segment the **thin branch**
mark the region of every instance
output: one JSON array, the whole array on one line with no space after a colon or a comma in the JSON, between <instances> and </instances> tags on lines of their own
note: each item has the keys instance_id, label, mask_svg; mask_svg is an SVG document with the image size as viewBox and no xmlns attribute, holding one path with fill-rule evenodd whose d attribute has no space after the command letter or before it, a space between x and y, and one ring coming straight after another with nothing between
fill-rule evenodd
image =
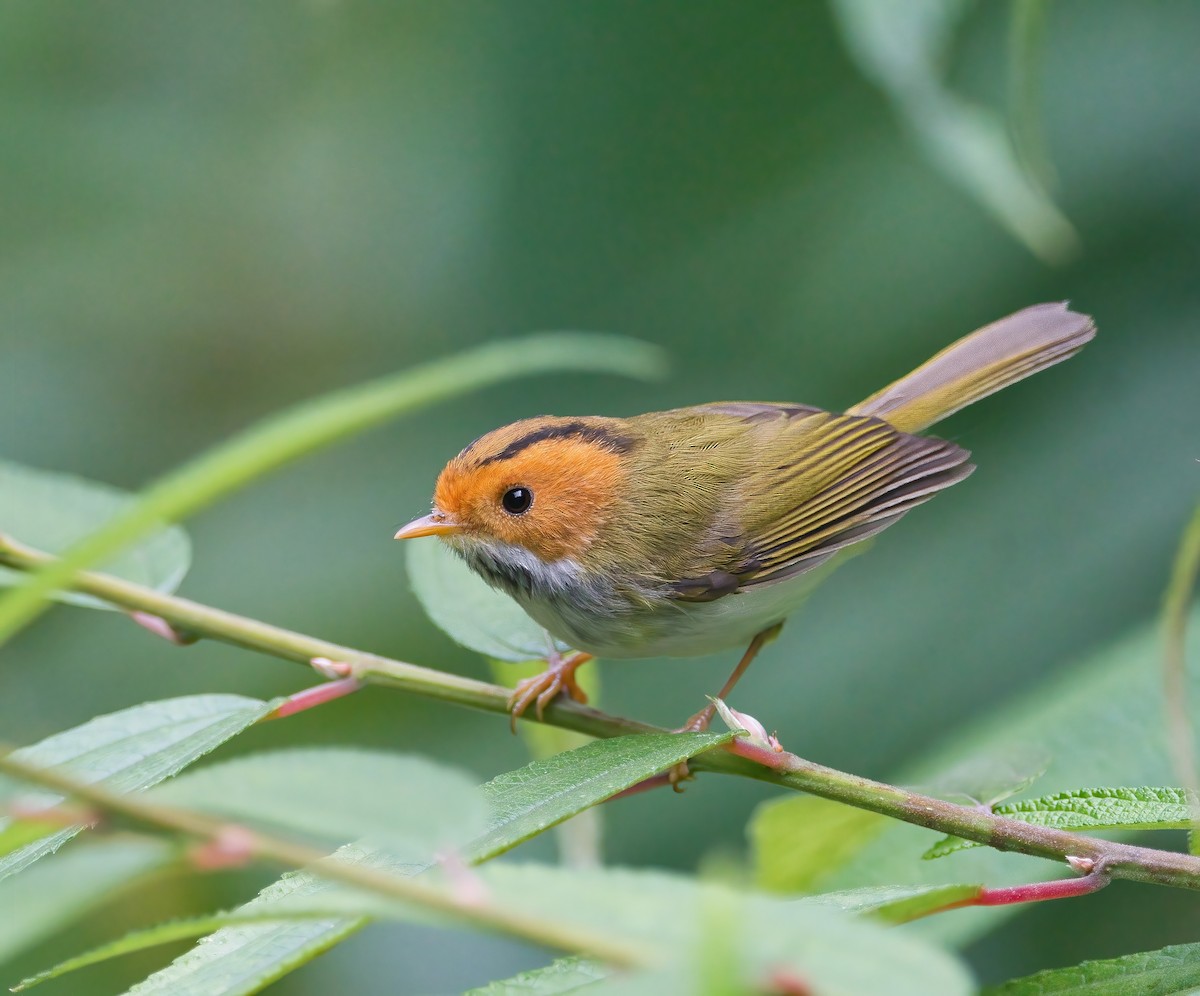
<instances>
[{"instance_id":1,"label":"thin branch","mask_svg":"<svg viewBox=\"0 0 1200 996\"><path fill-rule=\"evenodd\" d=\"M621 967L642 967L656 963L654 950L551 920L492 905L483 897L461 897L454 892L364 865L340 861L323 851L249 829L205 814L150 802L143 796L114 792L94 784L87 784L56 769L43 768L12 757L10 746L0 744L0 771L16 779L48 787L109 813L116 813L139 825L181 833L224 848L234 839L241 858L271 861L287 867L306 868L318 876L446 914L486 930L567 952L583 953Z\"/></svg>"},{"instance_id":2,"label":"thin branch","mask_svg":"<svg viewBox=\"0 0 1200 996\"><path fill-rule=\"evenodd\" d=\"M689 762L692 770L733 774L812 794L999 849L1065 862L1072 858L1093 862L1111 877L1200 890L1200 857L1123 844L998 816L983 809L967 807L816 764L789 753L757 747L739 739L731 750L712 750ZM317 660L327 671L329 662L345 662L350 673L338 675L389 686L439 700L507 716L508 689L344 647L153 590L103 574L89 572L78 575L74 588L127 610L157 615L178 631L197 634L310 666ZM560 699L547 708L542 722L597 737L666 732L659 727L611 715ZM54 558L0 535L0 564L22 570L34 570Z\"/></svg>"}]
</instances>

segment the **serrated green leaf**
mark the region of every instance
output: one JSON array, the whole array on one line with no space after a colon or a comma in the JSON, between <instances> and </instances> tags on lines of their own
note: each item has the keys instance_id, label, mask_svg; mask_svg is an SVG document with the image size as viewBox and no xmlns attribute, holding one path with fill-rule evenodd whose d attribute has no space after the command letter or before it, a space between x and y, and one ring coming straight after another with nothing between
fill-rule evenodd
<instances>
[{"instance_id":1,"label":"serrated green leaf","mask_svg":"<svg viewBox=\"0 0 1200 996\"><path fill-rule=\"evenodd\" d=\"M986 988L981 996L1053 996L1059 994L1082 996L1170 996L1195 993L1200 987L1200 944L1177 945L1107 960L1087 961L1073 967L1049 970Z\"/></svg>"},{"instance_id":2,"label":"serrated green leaf","mask_svg":"<svg viewBox=\"0 0 1200 996\"><path fill-rule=\"evenodd\" d=\"M488 803L472 779L459 770L423 758L357 748L319 747L266 751L215 764L182 775L148 792L153 801L176 807L194 809L338 844L360 839L411 861L429 860L437 849L459 847L483 832L489 824Z\"/></svg>"},{"instance_id":3,"label":"serrated green leaf","mask_svg":"<svg viewBox=\"0 0 1200 996\"><path fill-rule=\"evenodd\" d=\"M483 834L463 849L468 861L484 861L629 786L730 738L723 734L669 734L598 741L497 777L481 787L492 808L492 823ZM139 995L208 993L219 979L222 994L252 993L314 957L366 925L369 919L341 906L332 917L296 919L224 927L131 991ZM235 919L261 916L264 909L281 910L282 902L319 902L337 887L304 871L286 874L232 914ZM338 850L339 859L367 862L396 874L410 874L423 869L424 865L400 864L395 858L352 845Z\"/></svg>"},{"instance_id":4,"label":"serrated green leaf","mask_svg":"<svg viewBox=\"0 0 1200 996\"><path fill-rule=\"evenodd\" d=\"M1058 262L1076 252L1078 240L1073 228L1036 179L1023 168L999 116L958 96L945 86L944 74L954 32L967 4L964 0L925 0L896 3L886 0L836 0L833 6L846 46L862 73L885 92L903 122L909 127L929 161L970 195L1016 238L1042 259Z\"/></svg>"},{"instance_id":5,"label":"serrated green leaf","mask_svg":"<svg viewBox=\"0 0 1200 996\"><path fill-rule=\"evenodd\" d=\"M926 861L933 860L974 846L973 842L951 835L947 835L928 848L921 856Z\"/></svg>"},{"instance_id":6,"label":"serrated green leaf","mask_svg":"<svg viewBox=\"0 0 1200 996\"><path fill-rule=\"evenodd\" d=\"M583 958L568 957L558 959L546 966L519 974L504 980L495 981L485 986L470 990L462 996L563 996L580 991L607 977L609 973L603 966Z\"/></svg>"},{"instance_id":7,"label":"serrated green leaf","mask_svg":"<svg viewBox=\"0 0 1200 996\"><path fill-rule=\"evenodd\" d=\"M964 884L939 886L880 886L826 893L805 897L795 901L806 905L835 908L848 913L867 914L885 922L895 924L905 923L968 901L980 893L981 886Z\"/></svg>"},{"instance_id":8,"label":"serrated green leaf","mask_svg":"<svg viewBox=\"0 0 1200 996\"><path fill-rule=\"evenodd\" d=\"M1195 811L1185 790L1169 787L1079 789L993 807L994 813L1036 825L1071 830L1107 830L1120 829L1143 830L1186 829L1193 825ZM948 836L929 849L923 857L934 858L981 845L976 842Z\"/></svg>"},{"instance_id":9,"label":"serrated green leaf","mask_svg":"<svg viewBox=\"0 0 1200 996\"><path fill-rule=\"evenodd\" d=\"M811 796L791 795L760 804L752 815L747 830L751 846L751 859L756 885L769 891L784 893L808 892L849 861L886 828L889 821L880 815L833 801Z\"/></svg>"},{"instance_id":10,"label":"serrated green leaf","mask_svg":"<svg viewBox=\"0 0 1200 996\"><path fill-rule=\"evenodd\" d=\"M93 719L84 724L14 752L14 758L49 768L60 766L85 783L101 783L117 792L143 790L173 775L266 715L276 704L234 695L195 695L146 703ZM44 856L54 852L83 828L77 825L60 829L0 857L0 881ZM0 777L0 808L6 800L29 794L28 785ZM51 803L62 798L39 791L38 798ZM5 830L13 821L0 817L0 830Z\"/></svg>"},{"instance_id":11,"label":"serrated green leaf","mask_svg":"<svg viewBox=\"0 0 1200 996\"><path fill-rule=\"evenodd\" d=\"M166 523L178 521L235 490L300 457L408 411L506 379L554 370L584 370L642 377L657 377L665 367L662 350L645 343L620 337L577 333L558 333L490 343L467 352L326 395L298 405L262 421L155 482L133 503L86 539L64 551L62 558L30 576L29 581L0 599L0 644L38 615L53 592L68 586L73 573L106 561Z\"/></svg>"},{"instance_id":12,"label":"serrated green leaf","mask_svg":"<svg viewBox=\"0 0 1200 996\"><path fill-rule=\"evenodd\" d=\"M596 741L501 775L482 786L493 810L492 824L487 833L470 844L466 851L473 861L483 861L500 854L586 808L698 754L731 741L731 733L682 733L627 736Z\"/></svg>"},{"instance_id":13,"label":"serrated green leaf","mask_svg":"<svg viewBox=\"0 0 1200 996\"><path fill-rule=\"evenodd\" d=\"M175 860L175 850L163 841L145 840L115 840L68 848L19 876L13 876L0 883L0 909L21 911L19 916L5 917L4 928L0 933L0 962L7 960L113 896L116 891L151 872L165 867Z\"/></svg>"},{"instance_id":14,"label":"serrated green leaf","mask_svg":"<svg viewBox=\"0 0 1200 996\"><path fill-rule=\"evenodd\" d=\"M429 618L457 643L492 658L514 662L522 662L546 658L552 648L560 652L568 652L566 645L552 639L512 598L488 585L441 541L430 539L408 543L407 568L412 589Z\"/></svg>"},{"instance_id":15,"label":"serrated green leaf","mask_svg":"<svg viewBox=\"0 0 1200 996\"><path fill-rule=\"evenodd\" d=\"M127 509L137 497L112 487L78 477L28 467L0 460L0 534L50 553L60 554ZM150 531L137 545L123 551L118 557L102 565L105 572L162 592L173 592L186 574L191 562L190 540L182 529L175 526ZM86 595L59 591L52 596L57 600L94 608L111 609L108 604ZM26 575L0 566L0 588L20 583Z\"/></svg>"}]
</instances>

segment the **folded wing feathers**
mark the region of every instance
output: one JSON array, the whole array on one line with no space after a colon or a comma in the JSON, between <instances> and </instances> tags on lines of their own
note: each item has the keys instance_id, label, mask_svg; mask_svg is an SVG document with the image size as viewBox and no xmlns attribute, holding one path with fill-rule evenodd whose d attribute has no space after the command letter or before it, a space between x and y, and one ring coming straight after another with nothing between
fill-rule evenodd
<instances>
[{"instance_id":1,"label":"folded wing feathers","mask_svg":"<svg viewBox=\"0 0 1200 996\"><path fill-rule=\"evenodd\" d=\"M859 443L839 464L839 473L823 487L758 535L746 536L746 549L750 555L741 582L743 587L776 581L813 569L835 552L875 534L942 489L966 477L973 469L966 450L944 440L906 435L877 420L839 416L849 422L868 423L851 433L841 426L817 447L807 451L797 464L809 464L826 452L826 443L850 438ZM796 475L788 475L779 481L782 487Z\"/></svg>"}]
</instances>

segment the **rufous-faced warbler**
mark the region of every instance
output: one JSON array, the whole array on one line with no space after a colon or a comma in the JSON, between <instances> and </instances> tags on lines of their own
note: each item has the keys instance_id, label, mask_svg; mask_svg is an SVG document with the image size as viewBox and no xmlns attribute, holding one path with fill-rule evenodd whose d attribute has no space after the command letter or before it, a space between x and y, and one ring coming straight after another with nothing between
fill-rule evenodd
<instances>
[{"instance_id":1,"label":"rufous-faced warbler","mask_svg":"<svg viewBox=\"0 0 1200 996\"><path fill-rule=\"evenodd\" d=\"M449 461L436 482L432 512L399 529L396 539L438 535L490 584L511 595L538 624L579 653L551 657L547 671L518 684L509 703L514 719L536 701L538 714L561 690L584 702L573 671L587 659L701 655L738 645L748 648L718 696L724 699L761 647L828 573L867 539L973 471L968 451L942 439L913 435L965 406L1073 355L1095 335L1093 320L1059 302L1025 308L962 338L901 379L839 415L800 403L718 402L625 418L594 416L528 418L486 433ZM712 706L698 712L685 728L704 729L712 716Z\"/></svg>"}]
</instances>

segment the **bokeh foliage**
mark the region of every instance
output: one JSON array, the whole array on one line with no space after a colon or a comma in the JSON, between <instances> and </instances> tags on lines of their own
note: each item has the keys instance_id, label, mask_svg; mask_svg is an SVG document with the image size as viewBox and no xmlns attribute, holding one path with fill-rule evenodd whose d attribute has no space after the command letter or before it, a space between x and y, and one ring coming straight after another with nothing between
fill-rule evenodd
<instances>
[{"instance_id":1,"label":"bokeh foliage","mask_svg":"<svg viewBox=\"0 0 1200 996\"><path fill-rule=\"evenodd\" d=\"M483 676L482 664L434 630L412 598L391 531L423 508L443 459L494 424L538 412L619 414L717 398L793 399L836 407L853 403L972 327L1036 300L1067 298L1097 319L1101 335L1079 358L960 415L940 429L973 450L980 472L910 518L827 584L745 679L734 701L805 756L878 777L909 769L945 735L1148 620L1156 610L1175 541L1196 495L1200 364L1200 190L1197 185L1200 8L1183 0L1146 10L1109 0L1046 5L1040 111L1059 204L1080 236L1080 253L1058 266L1042 263L928 160L889 102L847 55L839 22L824 4L518 0L505 4L332 2L83 5L19 0L0 9L0 109L7 212L0 234L0 455L134 489L254 419L291 402L474 344L540 329L599 329L634 335L670 349L675 376L655 387L573 375L490 388L301 463L200 516L189 528L197 551L187 595L373 650ZM0 666L0 738L23 743L141 700L203 691L270 697L299 687L296 671L210 644L175 651L115 617L58 613L8 646ZM970 951L984 980L1196 937L1197 901L1120 886L1078 904L1030 912ZM236 748L332 743L436 752L486 778L524 762L504 723L375 690L245 735ZM358 979L360 991L467 987L536 962L528 950L451 933L388 927L367 932L279 985L279 993L322 992ZM654 792L606 808L608 853L615 862L689 867L714 847L740 848L747 815L766 789L705 778L680 798ZM611 710L670 724L691 713L729 665L718 659L608 666L604 699ZM964 5L949 48L945 78L966 100L1002 109L1009 89L1009 4ZM218 907L263 878L241 875L117 899L97 920L131 924L183 905ZM61 948L14 967L12 977L109 935L87 924ZM109 989L147 974L154 960L113 965Z\"/></svg>"}]
</instances>

